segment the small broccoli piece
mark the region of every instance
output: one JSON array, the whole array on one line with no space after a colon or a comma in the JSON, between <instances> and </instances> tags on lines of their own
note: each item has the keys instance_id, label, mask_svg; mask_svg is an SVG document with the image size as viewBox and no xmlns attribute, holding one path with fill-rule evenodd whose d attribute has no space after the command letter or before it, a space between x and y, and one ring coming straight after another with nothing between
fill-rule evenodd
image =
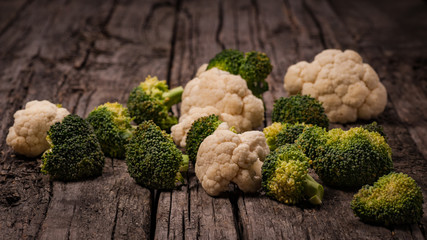
<instances>
[{"instance_id":1,"label":"small broccoli piece","mask_svg":"<svg viewBox=\"0 0 427 240\"><path fill-rule=\"evenodd\" d=\"M317 157L323 148L323 147L326 143L327 139L327 132L324 128L314 125L310 125L303 129L302 133L301 133L295 141L295 143L304 153L310 159L310 164L312 164L312 160L317 158Z\"/></svg>"},{"instance_id":2,"label":"small broccoli piece","mask_svg":"<svg viewBox=\"0 0 427 240\"><path fill-rule=\"evenodd\" d=\"M329 121L324 109L321 103L317 100L307 95L297 95L286 98L282 97L277 100L274 104L272 115L272 122L293 123L303 123L316 125L327 129L329 126Z\"/></svg>"},{"instance_id":3,"label":"small broccoli piece","mask_svg":"<svg viewBox=\"0 0 427 240\"><path fill-rule=\"evenodd\" d=\"M157 77L148 76L147 78L131 91L127 104L131 118L132 116L135 122L139 124L147 120L151 120L163 129L169 131L171 126L177 124L178 120L171 112L171 107L175 104L180 102L183 91L183 87L177 87L173 89L169 90L165 80L159 81Z\"/></svg>"},{"instance_id":4,"label":"small broccoli piece","mask_svg":"<svg viewBox=\"0 0 427 240\"><path fill-rule=\"evenodd\" d=\"M126 147L126 162L128 167L128 171L131 177L133 177L138 184L151 189L174 189L178 183L184 180L179 170L185 171L188 167L188 157L182 155L181 151L176 147L170 135L160 129L152 120L149 121L144 121L138 126Z\"/></svg>"},{"instance_id":5,"label":"small broccoli piece","mask_svg":"<svg viewBox=\"0 0 427 240\"><path fill-rule=\"evenodd\" d=\"M372 186L366 185L362 187L357 194L355 194L351 203L351 207L356 216L366 223L378 224L388 226L417 223L419 222L423 214L423 196L420 188L412 178L405 174L393 172L381 177Z\"/></svg>"},{"instance_id":6,"label":"small broccoli piece","mask_svg":"<svg viewBox=\"0 0 427 240\"><path fill-rule=\"evenodd\" d=\"M277 147L287 144L291 144L295 142L295 141L307 126L308 127L313 125L307 125L303 123L290 124L286 123L275 123L265 128L264 128L263 132L266 137L267 143L270 149L270 151L274 151Z\"/></svg>"},{"instance_id":7,"label":"small broccoli piece","mask_svg":"<svg viewBox=\"0 0 427 240\"><path fill-rule=\"evenodd\" d=\"M132 119L130 117L127 109L117 102L115 103L107 103L99 106L89 113L87 120L93 127L96 135L101 145L102 150L106 156L117 158L124 158L125 152L125 146L128 142L131 136L132 136L133 128L131 124Z\"/></svg>"},{"instance_id":8,"label":"small broccoli piece","mask_svg":"<svg viewBox=\"0 0 427 240\"><path fill-rule=\"evenodd\" d=\"M362 128L372 132L376 132L378 133L385 138L386 142L387 140L387 136L386 136L382 125L380 125L376 122L375 121L370 124L366 124L361 126Z\"/></svg>"},{"instance_id":9,"label":"small broccoli piece","mask_svg":"<svg viewBox=\"0 0 427 240\"><path fill-rule=\"evenodd\" d=\"M73 114L65 117L61 123L58 122L51 126L48 132L47 139L51 148L42 155L42 162L41 169L42 173L49 174L53 180L69 181L73 181L96 177L102 174L105 158L100 145L91 125L85 120L78 116Z\"/></svg>"},{"instance_id":10,"label":"small broccoli piece","mask_svg":"<svg viewBox=\"0 0 427 240\"><path fill-rule=\"evenodd\" d=\"M239 75L246 80L248 88L252 91L253 95L261 99L263 93L268 90L268 84L265 80L272 70L272 66L268 57L265 53L258 52L254 51L248 52L244 54L241 51L228 49L220 52L215 57L211 59L208 65L206 71L214 67L215 67L221 70L226 71L230 73L235 75Z\"/></svg>"},{"instance_id":11,"label":"small broccoli piece","mask_svg":"<svg viewBox=\"0 0 427 240\"><path fill-rule=\"evenodd\" d=\"M230 49L226 49L217 54L215 57L210 60L206 70L208 70L214 67L215 67L221 70L226 71L232 74L237 75L239 74L239 70L242 62L244 58L244 54L241 52L237 50Z\"/></svg>"},{"instance_id":12,"label":"small broccoli piece","mask_svg":"<svg viewBox=\"0 0 427 240\"><path fill-rule=\"evenodd\" d=\"M286 204L296 204L304 200L308 200L311 204L318 205L322 203L324 191L323 186L318 183L308 174L309 160L297 146L293 144L288 144L281 146L267 156L262 167L262 186L267 196Z\"/></svg>"},{"instance_id":13,"label":"small broccoli piece","mask_svg":"<svg viewBox=\"0 0 427 240\"><path fill-rule=\"evenodd\" d=\"M196 162L197 157L197 153L200 145L206 137L212 134L218 127L222 122L217 115L209 115L211 116L202 117L194 121L190 129L187 134L186 143L186 150L189 157L193 164Z\"/></svg>"},{"instance_id":14,"label":"small broccoli piece","mask_svg":"<svg viewBox=\"0 0 427 240\"><path fill-rule=\"evenodd\" d=\"M252 91L253 95L259 98L262 98L262 94L267 91L269 88L268 84L265 80L268 76L272 70L272 66L268 57L265 53L262 53L253 51L245 53L245 57L241 65L239 70L239 74L242 78L246 80L249 89Z\"/></svg>"},{"instance_id":15,"label":"small broccoli piece","mask_svg":"<svg viewBox=\"0 0 427 240\"><path fill-rule=\"evenodd\" d=\"M266 139L267 144L269 147L270 151L274 151L277 147L277 143L276 145L277 140L277 136L280 131L284 128L285 124L283 124L278 122L274 122L269 126L264 128L263 131L264 134Z\"/></svg>"},{"instance_id":16,"label":"small broccoli piece","mask_svg":"<svg viewBox=\"0 0 427 240\"><path fill-rule=\"evenodd\" d=\"M326 135L327 140L324 145L316 148L317 156L312 163L313 168L325 184L332 186L345 188L360 187L363 185L372 183L385 174L393 170L393 164L391 156L391 149L382 136L378 133L369 131L358 127L346 131L337 128L329 131Z\"/></svg>"}]
</instances>

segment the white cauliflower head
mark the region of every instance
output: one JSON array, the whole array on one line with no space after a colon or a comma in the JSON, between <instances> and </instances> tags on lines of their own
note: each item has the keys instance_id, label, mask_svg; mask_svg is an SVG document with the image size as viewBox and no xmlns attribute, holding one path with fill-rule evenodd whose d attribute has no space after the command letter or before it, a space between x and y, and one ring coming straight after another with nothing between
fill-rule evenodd
<instances>
[{"instance_id":1,"label":"white cauliflower head","mask_svg":"<svg viewBox=\"0 0 427 240\"><path fill-rule=\"evenodd\" d=\"M364 63L360 55L356 52L351 50L347 50L343 52L340 50L331 49L323 51L316 56L313 62L310 63L303 61L289 67L284 79L284 87L287 92L292 95L300 93L303 95L310 95L322 102L326 114L331 122L336 122L343 123L356 121L358 118L366 120L377 116L384 111L387 101L387 93L383 84L379 81L379 77L369 64Z\"/></svg>"},{"instance_id":2,"label":"white cauliflower head","mask_svg":"<svg viewBox=\"0 0 427 240\"><path fill-rule=\"evenodd\" d=\"M184 148L185 144L185 137L193 122L200 117L206 116L212 114L218 115L220 120L226 122L235 128L237 132L242 132L254 129L262 125L264 118L264 108L262 100L252 95L252 93L248 88L245 80L238 75L234 75L216 68L213 68L201 73L196 77L187 83L182 96L181 111L181 115L178 126L174 126L171 130L175 142Z\"/></svg>"},{"instance_id":3,"label":"white cauliflower head","mask_svg":"<svg viewBox=\"0 0 427 240\"><path fill-rule=\"evenodd\" d=\"M59 107L46 100L40 101L35 100L27 103L25 109L17 111L14 115L14 125L9 128L9 132L6 139L6 143L13 148L15 152L30 157L35 157L39 155L49 148L50 146L46 139L47 133L51 125L62 120L66 116L70 114L65 108Z\"/></svg>"},{"instance_id":4,"label":"white cauliflower head","mask_svg":"<svg viewBox=\"0 0 427 240\"><path fill-rule=\"evenodd\" d=\"M227 191L230 182L234 182L243 192L255 192L261 187L261 170L262 164L269 151L267 143L263 133L258 131L251 131L241 134L237 134L229 130L226 123L222 123L214 133L206 138L199 147L195 169L196 175L205 191L212 196L217 196L222 192Z\"/></svg>"}]
</instances>

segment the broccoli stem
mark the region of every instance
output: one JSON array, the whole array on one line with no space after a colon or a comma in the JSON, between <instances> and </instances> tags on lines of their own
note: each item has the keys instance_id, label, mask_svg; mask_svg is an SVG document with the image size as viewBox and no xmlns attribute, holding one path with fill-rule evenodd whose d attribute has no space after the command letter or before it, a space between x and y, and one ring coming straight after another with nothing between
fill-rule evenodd
<instances>
[{"instance_id":1,"label":"broccoli stem","mask_svg":"<svg viewBox=\"0 0 427 240\"><path fill-rule=\"evenodd\" d=\"M168 107L168 109L170 109L172 105L179 103L181 101L181 97L184 89L180 86L172 89L167 92L163 93L164 101L164 105Z\"/></svg>"},{"instance_id":2,"label":"broccoli stem","mask_svg":"<svg viewBox=\"0 0 427 240\"><path fill-rule=\"evenodd\" d=\"M183 156L183 160L180 166L179 170L176 175L175 182L177 185L181 185L185 183L185 180L181 173L181 172L185 172L188 171L189 161L189 156L187 155L181 155Z\"/></svg>"},{"instance_id":3,"label":"broccoli stem","mask_svg":"<svg viewBox=\"0 0 427 240\"><path fill-rule=\"evenodd\" d=\"M183 156L183 160L179 169L179 172L184 172L188 171L189 165L189 156L187 155L181 155Z\"/></svg>"},{"instance_id":4,"label":"broccoli stem","mask_svg":"<svg viewBox=\"0 0 427 240\"><path fill-rule=\"evenodd\" d=\"M307 175L304 181L304 192L309 202L314 205L318 205L322 204L323 194L324 196L324 190L322 185L318 183L308 174Z\"/></svg>"}]
</instances>

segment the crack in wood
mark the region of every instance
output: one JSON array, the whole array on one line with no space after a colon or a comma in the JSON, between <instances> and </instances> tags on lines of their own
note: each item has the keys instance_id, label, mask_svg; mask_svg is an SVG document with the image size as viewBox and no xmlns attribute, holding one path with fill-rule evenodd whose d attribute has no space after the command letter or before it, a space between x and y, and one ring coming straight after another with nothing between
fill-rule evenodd
<instances>
[{"instance_id":1,"label":"crack in wood","mask_svg":"<svg viewBox=\"0 0 427 240\"><path fill-rule=\"evenodd\" d=\"M215 39L216 43L220 46L222 50L226 49L226 48L225 44L221 41L221 38L220 38L223 26L224 19L224 15L223 2L224 1L220 0L218 2L218 20L219 22L216 30Z\"/></svg>"},{"instance_id":2,"label":"crack in wood","mask_svg":"<svg viewBox=\"0 0 427 240\"><path fill-rule=\"evenodd\" d=\"M113 224L111 236L111 240L114 240L115 238L115 234L117 225L118 217L119 208L120 200L120 187L117 191L116 196L117 202L115 212Z\"/></svg>"},{"instance_id":3,"label":"crack in wood","mask_svg":"<svg viewBox=\"0 0 427 240\"><path fill-rule=\"evenodd\" d=\"M21 16L22 12L26 10L27 8L34 0L27 0L27 1L23 3L19 9L17 10L15 14L9 21L0 31L0 37L10 29L13 25L19 18Z\"/></svg>"},{"instance_id":4,"label":"crack in wood","mask_svg":"<svg viewBox=\"0 0 427 240\"><path fill-rule=\"evenodd\" d=\"M313 11L308 5L306 2L306 0L302 0L302 4L304 8L308 14L311 18L317 28L318 32L318 34L321 44L325 50L326 49L329 48L328 47L326 43L325 37L322 26L320 22L316 16Z\"/></svg>"},{"instance_id":5,"label":"crack in wood","mask_svg":"<svg viewBox=\"0 0 427 240\"><path fill-rule=\"evenodd\" d=\"M174 66L175 49L177 37L179 20L179 16L181 9L181 0L177 0L175 8L174 17L174 23L172 31L172 36L170 44L171 48L168 61L167 75L167 79L166 79L169 86L170 87L172 70Z\"/></svg>"}]
</instances>

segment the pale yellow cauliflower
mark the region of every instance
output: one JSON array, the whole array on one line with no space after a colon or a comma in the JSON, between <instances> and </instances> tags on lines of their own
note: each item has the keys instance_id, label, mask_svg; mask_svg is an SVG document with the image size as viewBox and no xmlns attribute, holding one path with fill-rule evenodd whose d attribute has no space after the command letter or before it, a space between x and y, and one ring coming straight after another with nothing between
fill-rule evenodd
<instances>
[{"instance_id":1,"label":"pale yellow cauliflower","mask_svg":"<svg viewBox=\"0 0 427 240\"><path fill-rule=\"evenodd\" d=\"M340 50L331 49L323 51L316 56L313 62L310 63L303 61L289 67L284 79L284 88L291 96L300 93L303 95L310 95L322 102L326 114L331 122L347 123L356 121L358 118L367 120L375 117L384 111L387 101L387 93L384 85L380 82L377 74L370 65L364 63L360 55L354 51L350 50L342 51Z\"/></svg>"},{"instance_id":2,"label":"pale yellow cauliflower","mask_svg":"<svg viewBox=\"0 0 427 240\"><path fill-rule=\"evenodd\" d=\"M219 119L234 127L237 132L242 132L255 129L263 124L264 116L264 108L262 100L252 95L252 93L248 88L245 80L238 75L234 75L216 68L212 68L202 73L187 83L182 95L181 114L178 125L173 126L171 130L175 143L183 147L185 146L185 137L188 130L190 129L192 122L200 117L215 114L219 116Z\"/></svg>"},{"instance_id":3,"label":"pale yellow cauliflower","mask_svg":"<svg viewBox=\"0 0 427 240\"><path fill-rule=\"evenodd\" d=\"M196 175L205 191L212 196L217 196L222 192L227 191L230 181L234 183L244 192L255 192L261 187L261 169L263 162L269 151L264 134L259 131L249 131L241 134L237 134L229 130L227 123L222 123L214 133L206 138L199 147L195 169Z\"/></svg>"},{"instance_id":4,"label":"pale yellow cauliflower","mask_svg":"<svg viewBox=\"0 0 427 240\"><path fill-rule=\"evenodd\" d=\"M66 116L70 114L65 108L59 107L46 100L40 101L35 100L27 103L25 109L17 111L14 115L14 125L9 128L9 132L6 139L6 143L13 148L15 152L30 157L36 157L46 150L50 148L50 146L46 139L47 133L51 125L62 120Z\"/></svg>"}]
</instances>

